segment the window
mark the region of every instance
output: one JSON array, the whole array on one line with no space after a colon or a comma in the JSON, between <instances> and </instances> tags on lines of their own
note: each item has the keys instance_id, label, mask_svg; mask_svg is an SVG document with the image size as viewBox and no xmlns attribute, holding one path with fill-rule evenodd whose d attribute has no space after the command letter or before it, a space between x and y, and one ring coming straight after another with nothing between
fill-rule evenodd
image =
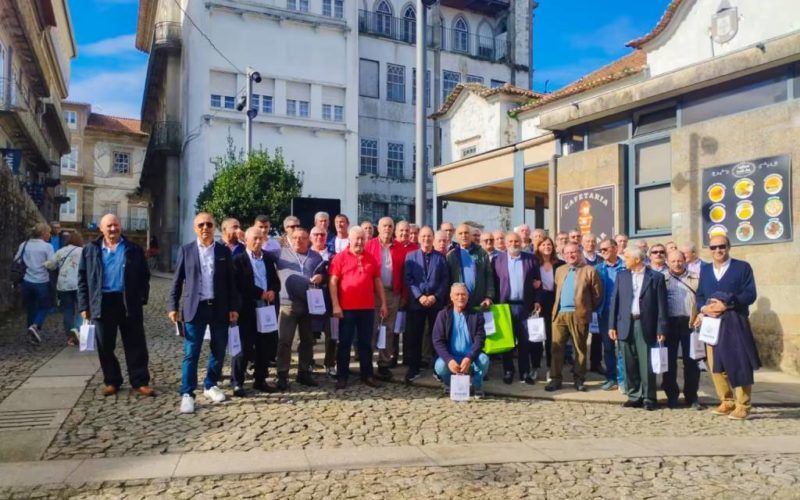
<instances>
[{"instance_id":1,"label":"window","mask_svg":"<svg viewBox=\"0 0 800 500\"><path fill-rule=\"evenodd\" d=\"M442 86L443 90L443 101L446 101L450 94L460 82L461 78L460 73L445 70L443 73L443 82Z\"/></svg>"},{"instance_id":2,"label":"window","mask_svg":"<svg viewBox=\"0 0 800 500\"><path fill-rule=\"evenodd\" d=\"M469 50L469 30L466 22L461 16L454 22L452 35L453 39L452 42L454 51L467 53Z\"/></svg>"},{"instance_id":3,"label":"window","mask_svg":"<svg viewBox=\"0 0 800 500\"><path fill-rule=\"evenodd\" d=\"M431 107L430 90L430 71L426 71L425 78L425 107ZM413 68L412 73L412 104L416 105L416 68Z\"/></svg>"},{"instance_id":4,"label":"window","mask_svg":"<svg viewBox=\"0 0 800 500\"><path fill-rule=\"evenodd\" d=\"M308 12L309 8L309 0L287 0L287 8L291 10L297 10L303 12Z\"/></svg>"},{"instance_id":5,"label":"window","mask_svg":"<svg viewBox=\"0 0 800 500\"><path fill-rule=\"evenodd\" d=\"M100 205L102 214L113 214L119 216L119 203L115 202L101 202Z\"/></svg>"},{"instance_id":6,"label":"window","mask_svg":"<svg viewBox=\"0 0 800 500\"><path fill-rule=\"evenodd\" d=\"M490 87L493 88L498 88L503 86L506 82L498 80L492 79L491 79L490 83Z\"/></svg>"},{"instance_id":7,"label":"window","mask_svg":"<svg viewBox=\"0 0 800 500\"><path fill-rule=\"evenodd\" d=\"M288 101L287 99L287 108L286 112L287 116L296 116L297 114L297 102L298 101L289 99Z\"/></svg>"},{"instance_id":8,"label":"window","mask_svg":"<svg viewBox=\"0 0 800 500\"><path fill-rule=\"evenodd\" d=\"M127 229L134 231L146 231L148 224L148 211L146 207L134 206L129 207L130 219Z\"/></svg>"},{"instance_id":9,"label":"window","mask_svg":"<svg viewBox=\"0 0 800 500\"><path fill-rule=\"evenodd\" d=\"M386 1L381 1L379 5L377 6L375 14L375 29L376 33L391 36L392 30L392 18L393 16L391 8Z\"/></svg>"},{"instance_id":10,"label":"window","mask_svg":"<svg viewBox=\"0 0 800 500\"><path fill-rule=\"evenodd\" d=\"M252 109L259 110L260 108L260 96L257 94L253 94L251 95L250 104L250 108Z\"/></svg>"},{"instance_id":11,"label":"window","mask_svg":"<svg viewBox=\"0 0 800 500\"><path fill-rule=\"evenodd\" d=\"M476 145L472 145L461 150L461 158L466 158L475 155L477 152L477 147Z\"/></svg>"},{"instance_id":12,"label":"window","mask_svg":"<svg viewBox=\"0 0 800 500\"><path fill-rule=\"evenodd\" d=\"M344 0L334 0L334 17L339 18L344 18L343 11Z\"/></svg>"},{"instance_id":13,"label":"window","mask_svg":"<svg viewBox=\"0 0 800 500\"><path fill-rule=\"evenodd\" d=\"M568 148L568 153L573 153L585 150L584 149L584 135L583 131L571 131L566 135L565 144Z\"/></svg>"},{"instance_id":14,"label":"window","mask_svg":"<svg viewBox=\"0 0 800 500\"><path fill-rule=\"evenodd\" d=\"M363 139L362 137L360 148L360 174L377 174L378 158L378 144L377 140L369 139Z\"/></svg>"},{"instance_id":15,"label":"window","mask_svg":"<svg viewBox=\"0 0 800 500\"><path fill-rule=\"evenodd\" d=\"M634 136L639 136L654 132L675 128L677 124L676 115L676 109L674 106L646 113L634 113Z\"/></svg>"},{"instance_id":16,"label":"window","mask_svg":"<svg viewBox=\"0 0 800 500\"><path fill-rule=\"evenodd\" d=\"M404 79L405 73L405 67L400 65L391 64L387 64L387 76L386 80L387 90L387 100L401 103L405 102L405 83Z\"/></svg>"},{"instance_id":17,"label":"window","mask_svg":"<svg viewBox=\"0 0 800 500\"><path fill-rule=\"evenodd\" d=\"M69 187L65 191L65 195L69 198L68 202L61 204L60 209L60 219L63 221L69 221L73 222L77 220L77 198L78 196L77 189Z\"/></svg>"},{"instance_id":18,"label":"window","mask_svg":"<svg viewBox=\"0 0 800 500\"><path fill-rule=\"evenodd\" d=\"M222 106L222 96L217 94L212 94L210 103L211 107L214 107L218 108Z\"/></svg>"},{"instance_id":19,"label":"window","mask_svg":"<svg viewBox=\"0 0 800 500\"><path fill-rule=\"evenodd\" d=\"M671 226L671 145L668 137L652 141L633 144L630 150L628 180L631 189L629 195L632 202L629 220L631 224L630 234L637 235L669 234Z\"/></svg>"},{"instance_id":20,"label":"window","mask_svg":"<svg viewBox=\"0 0 800 500\"><path fill-rule=\"evenodd\" d=\"M73 129L77 128L77 112L75 111L68 110L64 112L65 120L69 128Z\"/></svg>"},{"instance_id":21,"label":"window","mask_svg":"<svg viewBox=\"0 0 800 500\"><path fill-rule=\"evenodd\" d=\"M403 178L404 156L404 145L401 143L388 142L387 161L387 177L402 179Z\"/></svg>"},{"instance_id":22,"label":"window","mask_svg":"<svg viewBox=\"0 0 800 500\"><path fill-rule=\"evenodd\" d=\"M467 83L478 83L482 85L484 84L484 78L480 76L471 75L467 75L466 79Z\"/></svg>"},{"instance_id":23,"label":"window","mask_svg":"<svg viewBox=\"0 0 800 500\"><path fill-rule=\"evenodd\" d=\"M592 148L622 142L629 139L628 126L630 121L626 120L615 121L594 125L588 132L588 148Z\"/></svg>"},{"instance_id":24,"label":"window","mask_svg":"<svg viewBox=\"0 0 800 500\"><path fill-rule=\"evenodd\" d=\"M73 174L77 173L78 169L78 148L72 144L70 153L61 157L61 167L62 171L66 171Z\"/></svg>"},{"instance_id":25,"label":"window","mask_svg":"<svg viewBox=\"0 0 800 500\"><path fill-rule=\"evenodd\" d=\"M304 101L300 100L302 101L298 101L299 105L299 113L298 113L300 117L308 117L309 115L309 103L308 101Z\"/></svg>"},{"instance_id":26,"label":"window","mask_svg":"<svg viewBox=\"0 0 800 500\"><path fill-rule=\"evenodd\" d=\"M334 105L333 110L334 111L333 116L333 120L337 122L343 122L344 120L344 106L336 105Z\"/></svg>"},{"instance_id":27,"label":"window","mask_svg":"<svg viewBox=\"0 0 800 500\"><path fill-rule=\"evenodd\" d=\"M372 215L370 219L376 221L385 216L389 215L389 204L386 202L371 202L371 209Z\"/></svg>"},{"instance_id":28,"label":"window","mask_svg":"<svg viewBox=\"0 0 800 500\"><path fill-rule=\"evenodd\" d=\"M235 98L232 96L224 96L224 108L227 109L234 109L235 107Z\"/></svg>"},{"instance_id":29,"label":"window","mask_svg":"<svg viewBox=\"0 0 800 500\"><path fill-rule=\"evenodd\" d=\"M287 99L287 116L309 117L309 102L307 101L291 99Z\"/></svg>"},{"instance_id":30,"label":"window","mask_svg":"<svg viewBox=\"0 0 800 500\"><path fill-rule=\"evenodd\" d=\"M343 118L344 107L337 105L323 104L322 108L322 112L323 120L329 121L342 122Z\"/></svg>"},{"instance_id":31,"label":"window","mask_svg":"<svg viewBox=\"0 0 800 500\"><path fill-rule=\"evenodd\" d=\"M360 96L375 98L379 98L379 62L365 59L360 59L359 66L359 82Z\"/></svg>"},{"instance_id":32,"label":"window","mask_svg":"<svg viewBox=\"0 0 800 500\"><path fill-rule=\"evenodd\" d=\"M322 14L325 16L332 17L333 15L332 4L332 0L323 0L323 9Z\"/></svg>"},{"instance_id":33,"label":"window","mask_svg":"<svg viewBox=\"0 0 800 500\"><path fill-rule=\"evenodd\" d=\"M273 96L261 95L261 111L266 114L273 114Z\"/></svg>"},{"instance_id":34,"label":"window","mask_svg":"<svg viewBox=\"0 0 800 500\"><path fill-rule=\"evenodd\" d=\"M415 11L413 7L409 6L405 11L403 17L403 41L410 43L416 43L416 15Z\"/></svg>"},{"instance_id":35,"label":"window","mask_svg":"<svg viewBox=\"0 0 800 500\"><path fill-rule=\"evenodd\" d=\"M117 174L130 174L130 157L128 153L124 152L113 152L113 172Z\"/></svg>"},{"instance_id":36,"label":"window","mask_svg":"<svg viewBox=\"0 0 800 500\"><path fill-rule=\"evenodd\" d=\"M332 109L332 105L327 104L323 104L322 107L322 116L323 120L330 121L332 121L333 117Z\"/></svg>"}]
</instances>

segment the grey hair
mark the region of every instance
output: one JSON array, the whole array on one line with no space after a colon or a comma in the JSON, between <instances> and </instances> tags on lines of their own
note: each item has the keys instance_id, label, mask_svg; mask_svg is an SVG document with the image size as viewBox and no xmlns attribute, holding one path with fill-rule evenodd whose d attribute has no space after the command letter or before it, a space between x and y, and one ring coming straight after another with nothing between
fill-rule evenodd
<instances>
[{"instance_id":1,"label":"grey hair","mask_svg":"<svg viewBox=\"0 0 800 500\"><path fill-rule=\"evenodd\" d=\"M366 235L364 229L359 226L354 226L349 229L348 234L348 238L359 235L364 236Z\"/></svg>"},{"instance_id":2,"label":"grey hair","mask_svg":"<svg viewBox=\"0 0 800 500\"><path fill-rule=\"evenodd\" d=\"M326 219L330 220L330 216L328 212L322 211L320 211L315 214L314 219L316 221L320 219Z\"/></svg>"},{"instance_id":3,"label":"grey hair","mask_svg":"<svg viewBox=\"0 0 800 500\"><path fill-rule=\"evenodd\" d=\"M633 259L637 259L641 262L644 262L646 257L645 253L642 249L635 246L630 248L630 246L625 249L624 254L625 256Z\"/></svg>"},{"instance_id":4,"label":"grey hair","mask_svg":"<svg viewBox=\"0 0 800 500\"><path fill-rule=\"evenodd\" d=\"M457 288L463 288L467 293L469 296L469 291L465 283L461 282L456 282L451 285L450 289L450 293L451 293Z\"/></svg>"},{"instance_id":5,"label":"grey hair","mask_svg":"<svg viewBox=\"0 0 800 500\"><path fill-rule=\"evenodd\" d=\"M440 230L434 233L434 238L437 239L443 239L447 240L448 238L444 231Z\"/></svg>"}]
</instances>

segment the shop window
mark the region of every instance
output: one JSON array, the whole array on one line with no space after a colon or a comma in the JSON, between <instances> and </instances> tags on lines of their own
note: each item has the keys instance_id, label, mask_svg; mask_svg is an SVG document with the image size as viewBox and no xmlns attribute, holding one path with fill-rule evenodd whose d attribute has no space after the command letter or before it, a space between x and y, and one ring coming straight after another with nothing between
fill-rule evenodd
<instances>
[{"instance_id":1,"label":"shop window","mask_svg":"<svg viewBox=\"0 0 800 500\"><path fill-rule=\"evenodd\" d=\"M628 166L629 199L631 203L629 214L630 234L639 236L669 234L671 230L671 145L668 136L653 141L634 143L630 147Z\"/></svg>"}]
</instances>

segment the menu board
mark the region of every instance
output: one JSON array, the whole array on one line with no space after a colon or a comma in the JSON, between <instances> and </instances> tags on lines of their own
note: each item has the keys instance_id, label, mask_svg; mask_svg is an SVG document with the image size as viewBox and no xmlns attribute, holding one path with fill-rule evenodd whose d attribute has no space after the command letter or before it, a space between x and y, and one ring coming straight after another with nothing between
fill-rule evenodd
<instances>
[{"instance_id":1,"label":"menu board","mask_svg":"<svg viewBox=\"0 0 800 500\"><path fill-rule=\"evenodd\" d=\"M559 193L559 224L562 231L579 230L581 234L592 233L599 239L614 236L615 204L615 185L588 188L576 191Z\"/></svg>"},{"instance_id":2,"label":"menu board","mask_svg":"<svg viewBox=\"0 0 800 500\"><path fill-rule=\"evenodd\" d=\"M710 235L727 235L732 246L792 241L791 171L791 159L789 155L780 155L709 168L703 170L703 218L704 242L707 246Z\"/></svg>"}]
</instances>

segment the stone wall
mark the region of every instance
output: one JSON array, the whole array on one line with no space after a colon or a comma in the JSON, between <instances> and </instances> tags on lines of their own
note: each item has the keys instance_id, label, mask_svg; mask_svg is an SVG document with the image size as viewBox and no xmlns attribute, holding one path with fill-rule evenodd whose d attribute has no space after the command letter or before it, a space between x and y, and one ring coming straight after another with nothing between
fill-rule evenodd
<instances>
[{"instance_id":1,"label":"stone wall","mask_svg":"<svg viewBox=\"0 0 800 500\"><path fill-rule=\"evenodd\" d=\"M35 223L45 221L42 215L29 197L19 186L17 179L13 176L11 171L3 165L0 165L0 233L0 241L0 312L4 312L19 304L19 293L11 288L9 277L10 266L19 245L31 231Z\"/></svg>"}]
</instances>

